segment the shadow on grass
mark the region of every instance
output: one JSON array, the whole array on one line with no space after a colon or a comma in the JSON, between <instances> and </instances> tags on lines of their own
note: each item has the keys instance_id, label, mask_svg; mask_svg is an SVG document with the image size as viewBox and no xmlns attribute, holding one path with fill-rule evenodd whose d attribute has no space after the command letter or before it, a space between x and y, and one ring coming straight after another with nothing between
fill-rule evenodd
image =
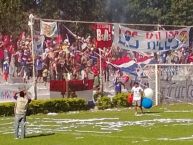
<instances>
[{"instance_id":1,"label":"shadow on grass","mask_svg":"<svg viewBox=\"0 0 193 145\"><path fill-rule=\"evenodd\" d=\"M164 113L160 111L155 111L145 112L144 110L144 114L155 114Z\"/></svg>"},{"instance_id":2,"label":"shadow on grass","mask_svg":"<svg viewBox=\"0 0 193 145\"><path fill-rule=\"evenodd\" d=\"M39 134L36 134L24 137L27 138L33 138L46 136L50 136L56 134L54 133L43 133Z\"/></svg>"}]
</instances>

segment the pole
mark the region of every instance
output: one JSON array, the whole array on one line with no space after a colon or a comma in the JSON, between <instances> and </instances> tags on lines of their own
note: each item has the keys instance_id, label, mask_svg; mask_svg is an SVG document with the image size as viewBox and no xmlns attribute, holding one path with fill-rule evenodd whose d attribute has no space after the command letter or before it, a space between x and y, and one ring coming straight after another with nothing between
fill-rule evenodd
<instances>
[{"instance_id":1,"label":"pole","mask_svg":"<svg viewBox=\"0 0 193 145\"><path fill-rule=\"evenodd\" d=\"M99 53L100 57L99 55L100 59L100 90L102 94L103 92L103 81L102 68L102 53L101 52L103 51L99 48Z\"/></svg>"},{"instance_id":2,"label":"pole","mask_svg":"<svg viewBox=\"0 0 193 145\"><path fill-rule=\"evenodd\" d=\"M116 24L128 26L137 26L152 27L158 26L171 27L176 27L180 28L187 27L192 27L192 25L169 25L153 24L138 24L140 23L136 24L123 23L117 22L105 22L89 21L77 21L69 20L53 19L44 19L37 17L33 18L36 20L50 21L55 22L60 22L71 23L75 23L90 24L94 24L98 23L103 24Z\"/></svg>"},{"instance_id":3,"label":"pole","mask_svg":"<svg viewBox=\"0 0 193 145\"><path fill-rule=\"evenodd\" d=\"M33 69L33 75L32 78L33 76L34 90L34 96L35 94L34 99L37 100L37 85L35 75L35 56L34 45L33 30L34 21L34 17L31 13L29 16L29 20L28 25L30 26L31 34L31 41L32 45L31 43L32 49L32 58L33 64L32 62L33 67L32 65Z\"/></svg>"},{"instance_id":4,"label":"pole","mask_svg":"<svg viewBox=\"0 0 193 145\"><path fill-rule=\"evenodd\" d=\"M155 100L155 104L157 107L158 103L158 90L159 92L158 86L159 82L158 81L158 66L159 65L155 64L155 98L156 96ZM154 58L155 56L156 61L158 61L158 54L156 53L154 53ZM158 23L157 30L158 32L160 30L160 26Z\"/></svg>"},{"instance_id":5,"label":"pole","mask_svg":"<svg viewBox=\"0 0 193 145\"><path fill-rule=\"evenodd\" d=\"M158 66L159 65L155 64L155 104L157 107L158 103Z\"/></svg>"}]
</instances>

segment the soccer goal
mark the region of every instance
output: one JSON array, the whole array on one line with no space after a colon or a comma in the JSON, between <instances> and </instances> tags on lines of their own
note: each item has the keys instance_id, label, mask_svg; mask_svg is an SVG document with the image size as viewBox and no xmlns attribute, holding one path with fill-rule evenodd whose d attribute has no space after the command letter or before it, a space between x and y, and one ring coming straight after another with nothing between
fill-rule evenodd
<instances>
[{"instance_id":1,"label":"soccer goal","mask_svg":"<svg viewBox=\"0 0 193 145\"><path fill-rule=\"evenodd\" d=\"M153 89L155 93L153 100L155 105L173 103L188 103L193 102L193 65L189 64L158 64L154 65L147 65L144 69L144 74L147 76L148 82L149 87Z\"/></svg>"},{"instance_id":2,"label":"soccer goal","mask_svg":"<svg viewBox=\"0 0 193 145\"><path fill-rule=\"evenodd\" d=\"M165 103L184 102L193 102L193 65L189 64L169 64L165 65L159 65L158 68L159 72L158 73L159 82L158 80L158 88L159 92L158 93L160 98L159 102L161 103Z\"/></svg>"}]
</instances>

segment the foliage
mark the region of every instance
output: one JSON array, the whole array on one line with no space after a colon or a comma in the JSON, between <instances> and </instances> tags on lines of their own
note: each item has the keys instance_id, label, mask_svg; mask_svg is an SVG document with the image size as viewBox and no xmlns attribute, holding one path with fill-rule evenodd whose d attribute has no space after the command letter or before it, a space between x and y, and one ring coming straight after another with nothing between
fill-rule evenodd
<instances>
[{"instance_id":1,"label":"foliage","mask_svg":"<svg viewBox=\"0 0 193 145\"><path fill-rule=\"evenodd\" d=\"M112 103L113 101L113 106L116 107L126 107L130 106L128 103L127 98L128 100L128 93L120 93L115 96L113 98Z\"/></svg>"},{"instance_id":2,"label":"foliage","mask_svg":"<svg viewBox=\"0 0 193 145\"><path fill-rule=\"evenodd\" d=\"M52 112L57 112L55 113L62 112L72 111L81 110L85 110L86 108L86 104L85 100L77 98L65 98L65 99L47 100L33 100L30 104L28 108L28 115L31 114L45 113ZM1 104L0 105L0 115L2 115L9 116L14 114L14 103L3 103Z\"/></svg>"},{"instance_id":3,"label":"foliage","mask_svg":"<svg viewBox=\"0 0 193 145\"><path fill-rule=\"evenodd\" d=\"M104 96L99 98L98 97L97 104L98 109L102 110L110 108L114 107L113 106L111 100L109 97Z\"/></svg>"},{"instance_id":4,"label":"foliage","mask_svg":"<svg viewBox=\"0 0 193 145\"><path fill-rule=\"evenodd\" d=\"M104 96L104 93L99 91L98 91L93 95L95 103L99 98L100 98Z\"/></svg>"},{"instance_id":5,"label":"foliage","mask_svg":"<svg viewBox=\"0 0 193 145\"><path fill-rule=\"evenodd\" d=\"M14 103L1 103L0 106L0 115L7 116L13 115L14 111Z\"/></svg>"},{"instance_id":6,"label":"foliage","mask_svg":"<svg viewBox=\"0 0 193 145\"><path fill-rule=\"evenodd\" d=\"M154 0L145 0L147 1L138 0L76 0L72 1L68 0L0 0L0 16L1 20L0 27L0 32L9 33L14 35L18 34L22 31L29 31L27 23L28 23L28 17L30 13L33 13L36 17L56 19L74 20L89 21L97 21L114 22L135 23L166 24L191 25L193 25L192 12L193 14L193 0L166 0L162 1ZM62 23L60 26L66 25L74 32L80 35L84 34L85 35L91 32L89 25L85 24Z\"/></svg>"},{"instance_id":7,"label":"foliage","mask_svg":"<svg viewBox=\"0 0 193 145\"><path fill-rule=\"evenodd\" d=\"M22 11L22 9L23 5L22 0L1 0L0 3L0 17L1 21L0 26L0 32L3 33L15 35L18 35L21 31L22 30L24 31L28 29L27 21L26 20L28 17L24 11Z\"/></svg>"}]
</instances>

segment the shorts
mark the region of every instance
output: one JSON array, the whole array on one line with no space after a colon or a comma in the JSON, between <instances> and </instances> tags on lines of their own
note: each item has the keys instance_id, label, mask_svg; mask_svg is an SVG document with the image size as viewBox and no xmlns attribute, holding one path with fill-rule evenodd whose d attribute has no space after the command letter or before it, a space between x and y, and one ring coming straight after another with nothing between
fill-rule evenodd
<instances>
[{"instance_id":1,"label":"shorts","mask_svg":"<svg viewBox=\"0 0 193 145\"><path fill-rule=\"evenodd\" d=\"M133 100L133 104L134 106L138 106L141 107L142 101L140 100Z\"/></svg>"}]
</instances>

